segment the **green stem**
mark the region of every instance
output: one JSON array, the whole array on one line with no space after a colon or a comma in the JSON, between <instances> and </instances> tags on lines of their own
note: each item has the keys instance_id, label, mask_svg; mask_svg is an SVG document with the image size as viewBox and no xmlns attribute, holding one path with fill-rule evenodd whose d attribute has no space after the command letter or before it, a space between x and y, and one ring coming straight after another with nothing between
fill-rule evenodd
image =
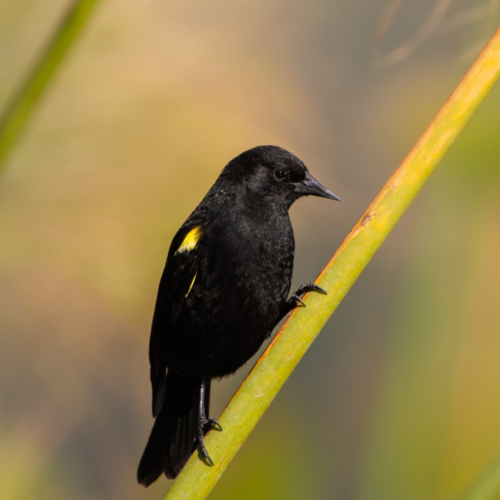
<instances>
[{"instance_id":1,"label":"green stem","mask_svg":"<svg viewBox=\"0 0 500 500\"><path fill-rule=\"evenodd\" d=\"M17 93L7 106L0 118L0 172L4 165L6 158L27 124L35 108L55 74L66 54L77 38L99 0L77 0L70 8L53 37Z\"/></svg>"},{"instance_id":2,"label":"green stem","mask_svg":"<svg viewBox=\"0 0 500 500\"><path fill-rule=\"evenodd\" d=\"M497 500L500 496L500 457L497 457L495 461L491 464L482 477L478 481L462 498L462 500Z\"/></svg>"},{"instance_id":3,"label":"green stem","mask_svg":"<svg viewBox=\"0 0 500 500\"><path fill-rule=\"evenodd\" d=\"M192 456L163 500L183 499L198 500L206 498L236 453L331 315L445 154L500 76L500 28L490 41L411 151L371 204L315 282L328 291L328 296L312 294L305 299L308 308L296 310L284 324L229 403L219 420L224 432L211 431L207 437L206 444L214 463L213 467L206 466L196 454Z\"/></svg>"}]
</instances>

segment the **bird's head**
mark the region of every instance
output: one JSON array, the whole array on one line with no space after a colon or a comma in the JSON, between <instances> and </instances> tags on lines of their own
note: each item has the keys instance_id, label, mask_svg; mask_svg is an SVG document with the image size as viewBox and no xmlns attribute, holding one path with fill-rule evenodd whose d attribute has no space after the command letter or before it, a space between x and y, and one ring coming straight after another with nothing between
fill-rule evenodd
<instances>
[{"instance_id":1,"label":"bird's head","mask_svg":"<svg viewBox=\"0 0 500 500\"><path fill-rule=\"evenodd\" d=\"M302 161L294 155L286 150L276 146L259 146L244 152L232 160L225 169L225 176L235 182L242 183L249 196L266 201L282 203L288 208L300 197L310 195L343 201L330 191L312 176Z\"/></svg>"}]
</instances>

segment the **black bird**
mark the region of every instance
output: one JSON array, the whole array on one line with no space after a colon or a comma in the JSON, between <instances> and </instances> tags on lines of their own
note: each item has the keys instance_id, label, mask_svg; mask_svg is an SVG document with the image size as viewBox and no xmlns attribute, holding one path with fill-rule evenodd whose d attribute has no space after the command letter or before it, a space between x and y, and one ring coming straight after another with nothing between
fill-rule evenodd
<instances>
[{"instance_id":1,"label":"black bird","mask_svg":"<svg viewBox=\"0 0 500 500\"><path fill-rule=\"evenodd\" d=\"M210 386L211 380L232 374L254 355L282 318L303 303L300 296L310 291L326 293L314 284L302 285L289 299L294 257L294 236L288 213L290 206L301 196L312 195L342 201L313 178L302 161L288 151L275 146L260 146L242 153L227 165L205 197L180 228L172 241L159 288L152 326L149 354L153 395L153 415L156 419L138 469L137 481L147 487L163 473L169 478L175 478L197 446L207 462L213 464L204 445L204 435L211 426L220 427L216 420L208 417Z\"/></svg>"}]
</instances>

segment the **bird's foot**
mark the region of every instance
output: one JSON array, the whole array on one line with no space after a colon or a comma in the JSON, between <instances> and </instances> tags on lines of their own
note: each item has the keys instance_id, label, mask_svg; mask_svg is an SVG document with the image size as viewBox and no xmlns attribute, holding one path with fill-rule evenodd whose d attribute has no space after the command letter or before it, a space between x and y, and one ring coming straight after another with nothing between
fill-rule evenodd
<instances>
[{"instance_id":1,"label":"bird's foot","mask_svg":"<svg viewBox=\"0 0 500 500\"><path fill-rule=\"evenodd\" d=\"M294 293L288 300L287 303L291 309L294 309L298 307L306 307L306 305L302 300L298 294Z\"/></svg>"},{"instance_id":2,"label":"bird's foot","mask_svg":"<svg viewBox=\"0 0 500 500\"><path fill-rule=\"evenodd\" d=\"M283 317L294 309L298 307L306 307L306 304L303 302L301 297L305 294L309 292L316 292L322 294L327 295L327 292L320 287L313 283L305 284L299 287L299 289L287 300L284 311L282 317Z\"/></svg>"},{"instance_id":3,"label":"bird's foot","mask_svg":"<svg viewBox=\"0 0 500 500\"><path fill-rule=\"evenodd\" d=\"M295 293L294 295L301 297L306 293L311 292L316 292L327 296L327 292L325 290L313 283L309 283L311 284L305 284L299 287L299 288Z\"/></svg>"},{"instance_id":4,"label":"bird's foot","mask_svg":"<svg viewBox=\"0 0 500 500\"><path fill-rule=\"evenodd\" d=\"M207 462L213 467L213 462L209 455L204 443L204 438L205 434L210 428L214 428L222 432L222 427L216 419L212 417L208 418L208 419L202 416L198 421L197 444L199 451Z\"/></svg>"}]
</instances>

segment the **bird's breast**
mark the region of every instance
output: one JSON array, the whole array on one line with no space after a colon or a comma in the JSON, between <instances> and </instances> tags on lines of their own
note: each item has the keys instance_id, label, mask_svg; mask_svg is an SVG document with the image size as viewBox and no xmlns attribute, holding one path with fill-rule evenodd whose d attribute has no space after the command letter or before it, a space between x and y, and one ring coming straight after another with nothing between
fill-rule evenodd
<instances>
[{"instance_id":1,"label":"bird's breast","mask_svg":"<svg viewBox=\"0 0 500 500\"><path fill-rule=\"evenodd\" d=\"M258 297L264 297L275 301L287 294L290 286L294 255L294 244L293 231L287 214L283 215L271 214L266 217L252 217L245 214L234 214L234 220L218 228L219 235L214 242L215 246L219 245L219 252L215 252L219 267L223 266L228 270L227 279L238 285L246 287L248 292L253 293Z\"/></svg>"}]
</instances>

